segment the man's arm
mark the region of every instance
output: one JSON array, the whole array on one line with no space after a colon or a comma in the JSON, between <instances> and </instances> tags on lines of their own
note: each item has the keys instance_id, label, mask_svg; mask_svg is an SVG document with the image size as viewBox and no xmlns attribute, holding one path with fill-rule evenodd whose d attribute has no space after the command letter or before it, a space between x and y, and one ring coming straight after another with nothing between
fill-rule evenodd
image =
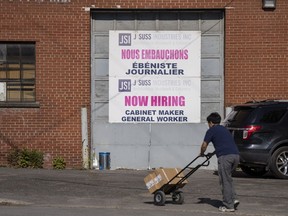
<instances>
[{"instance_id":1,"label":"man's arm","mask_svg":"<svg viewBox=\"0 0 288 216\"><path fill-rule=\"evenodd\" d=\"M203 142L200 149L200 156L204 156L204 154L207 148L208 144L207 142L203 141Z\"/></svg>"}]
</instances>

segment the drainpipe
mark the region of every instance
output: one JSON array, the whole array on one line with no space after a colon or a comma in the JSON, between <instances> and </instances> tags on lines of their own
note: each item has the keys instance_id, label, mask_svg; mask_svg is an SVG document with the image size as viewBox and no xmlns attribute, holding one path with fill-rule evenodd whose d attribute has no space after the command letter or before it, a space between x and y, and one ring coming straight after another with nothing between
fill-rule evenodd
<instances>
[{"instance_id":1,"label":"drainpipe","mask_svg":"<svg viewBox=\"0 0 288 216\"><path fill-rule=\"evenodd\" d=\"M87 116L87 109L86 107L82 107L81 110L81 120L82 138L82 158L83 164L82 164L84 169L89 169L89 154L88 137L88 128L87 123L88 125Z\"/></svg>"}]
</instances>

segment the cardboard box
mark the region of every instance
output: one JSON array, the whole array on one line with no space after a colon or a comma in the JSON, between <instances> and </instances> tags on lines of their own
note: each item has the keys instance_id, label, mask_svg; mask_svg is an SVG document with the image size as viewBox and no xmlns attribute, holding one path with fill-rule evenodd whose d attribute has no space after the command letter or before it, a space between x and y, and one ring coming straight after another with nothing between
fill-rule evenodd
<instances>
[{"instance_id":1,"label":"cardboard box","mask_svg":"<svg viewBox=\"0 0 288 216\"><path fill-rule=\"evenodd\" d=\"M166 184L180 172L182 170L179 168L159 168L148 174L144 179L145 184L150 193L153 193L159 189L164 185ZM176 178L171 182L168 184L172 186L170 188L179 182L184 175L183 173L179 174L179 177ZM185 184L189 182L186 179L184 182L177 186L180 188L184 187ZM169 186L165 189L168 189L169 191Z\"/></svg>"}]
</instances>

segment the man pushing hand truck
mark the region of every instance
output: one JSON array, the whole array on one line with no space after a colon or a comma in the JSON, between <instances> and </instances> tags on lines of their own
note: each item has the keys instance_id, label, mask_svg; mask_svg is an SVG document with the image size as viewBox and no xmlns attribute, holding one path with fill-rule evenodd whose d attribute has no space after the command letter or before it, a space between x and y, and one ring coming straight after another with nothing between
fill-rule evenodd
<instances>
[{"instance_id":1,"label":"man pushing hand truck","mask_svg":"<svg viewBox=\"0 0 288 216\"><path fill-rule=\"evenodd\" d=\"M212 142L214 147L218 162L218 172L220 185L223 198L223 205L219 207L219 211L224 212L234 212L237 207L240 203L237 197L234 186L233 182L232 173L237 167L239 163L239 152L234 140L230 132L224 126L220 125L221 117L218 113L215 112L210 114L207 118L209 128L206 133L200 151L200 155L203 156L206 150L209 143Z\"/></svg>"}]
</instances>

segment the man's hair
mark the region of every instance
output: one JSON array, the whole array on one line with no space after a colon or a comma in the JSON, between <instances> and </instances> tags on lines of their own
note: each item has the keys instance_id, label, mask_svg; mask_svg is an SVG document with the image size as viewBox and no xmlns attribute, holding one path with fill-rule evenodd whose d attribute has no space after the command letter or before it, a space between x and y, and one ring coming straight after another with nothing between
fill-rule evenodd
<instances>
[{"instance_id":1,"label":"man's hair","mask_svg":"<svg viewBox=\"0 0 288 216\"><path fill-rule=\"evenodd\" d=\"M210 114L207 118L207 122L212 122L214 124L220 124L221 120L221 116L218 114L220 113L214 112Z\"/></svg>"}]
</instances>

